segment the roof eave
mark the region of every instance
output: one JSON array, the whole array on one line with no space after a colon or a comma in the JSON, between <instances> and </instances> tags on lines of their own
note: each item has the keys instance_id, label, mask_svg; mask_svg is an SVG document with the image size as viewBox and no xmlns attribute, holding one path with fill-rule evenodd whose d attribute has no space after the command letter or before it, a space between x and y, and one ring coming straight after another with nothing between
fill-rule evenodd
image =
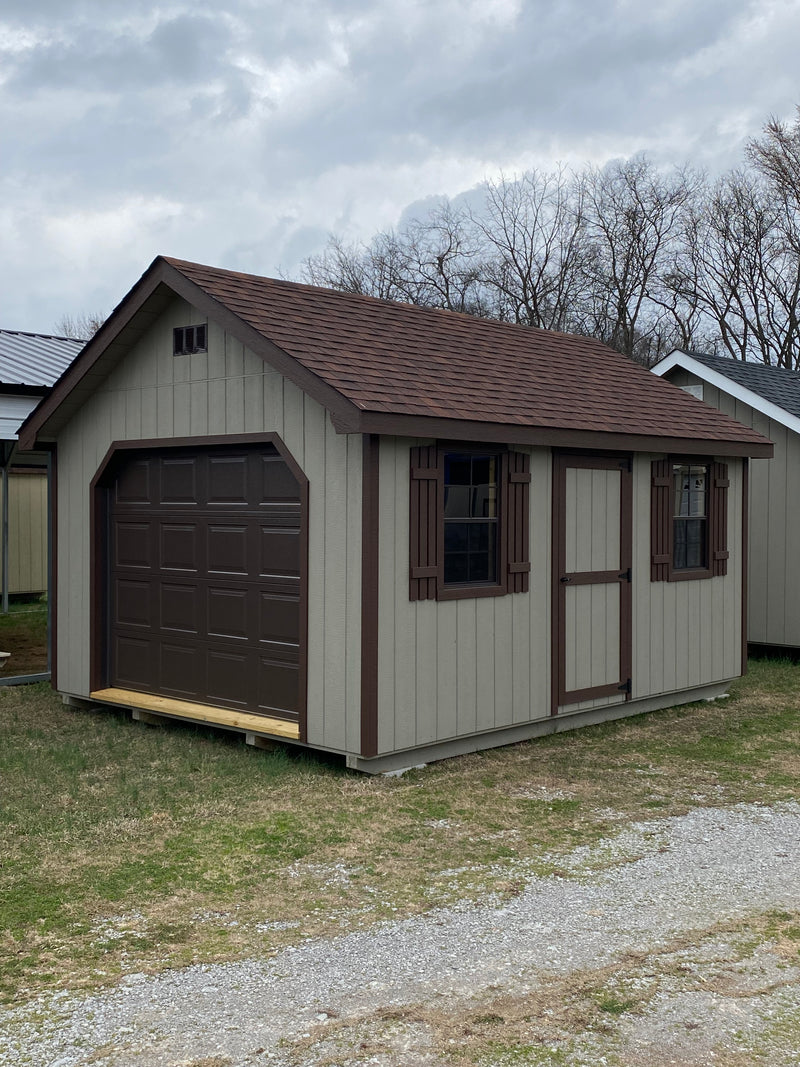
<instances>
[{"instance_id":1,"label":"roof eave","mask_svg":"<svg viewBox=\"0 0 800 1067\"><path fill-rule=\"evenodd\" d=\"M771 458L775 445L768 439L759 435L760 440L716 439L647 434L637 434L504 423L498 423L379 412L361 412L357 420L344 424L334 418L334 425L339 433L357 432L389 435L546 446L556 448L570 448L632 452L672 453L703 456L738 456L756 458Z\"/></svg>"}]
</instances>

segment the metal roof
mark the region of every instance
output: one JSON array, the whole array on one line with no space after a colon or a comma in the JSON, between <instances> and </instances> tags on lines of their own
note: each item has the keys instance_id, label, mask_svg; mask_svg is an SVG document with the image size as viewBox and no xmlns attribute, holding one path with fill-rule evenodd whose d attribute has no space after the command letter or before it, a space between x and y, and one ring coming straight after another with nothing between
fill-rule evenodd
<instances>
[{"instance_id":1,"label":"metal roof","mask_svg":"<svg viewBox=\"0 0 800 1067\"><path fill-rule=\"evenodd\" d=\"M0 391L3 385L51 387L69 366L84 346L86 341L61 337L0 329Z\"/></svg>"}]
</instances>

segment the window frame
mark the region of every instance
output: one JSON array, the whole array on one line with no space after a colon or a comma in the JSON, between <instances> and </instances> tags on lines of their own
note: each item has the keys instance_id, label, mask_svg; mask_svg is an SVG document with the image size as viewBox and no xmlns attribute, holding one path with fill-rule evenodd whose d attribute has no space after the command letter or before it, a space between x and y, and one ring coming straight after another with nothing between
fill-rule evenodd
<instances>
[{"instance_id":1,"label":"window frame","mask_svg":"<svg viewBox=\"0 0 800 1067\"><path fill-rule=\"evenodd\" d=\"M530 454L512 450L506 445L475 442L440 441L426 445L415 445L410 448L409 579L410 601L474 599L529 591L530 555ZM489 582L444 583L444 481L445 459L447 455L487 456L498 458L497 580Z\"/></svg>"},{"instance_id":2,"label":"window frame","mask_svg":"<svg viewBox=\"0 0 800 1067\"><path fill-rule=\"evenodd\" d=\"M441 493L438 516L440 553L440 569L437 600L450 600L503 595L507 594L507 494L506 490L508 459L508 449L497 446L483 446L478 444L466 446L443 444L437 449L441 482ZM496 528L496 581L447 583L444 579L445 543L444 474L447 456L468 455L472 458L487 456L498 458L497 485L498 500Z\"/></svg>"},{"instance_id":3,"label":"window frame","mask_svg":"<svg viewBox=\"0 0 800 1067\"><path fill-rule=\"evenodd\" d=\"M651 463L651 582L664 581L672 582L700 580L726 575L729 555L727 540L727 492L729 487L728 464L708 456L682 455L668 455ZM674 466L702 466L706 469L705 567L675 567Z\"/></svg>"},{"instance_id":4,"label":"window frame","mask_svg":"<svg viewBox=\"0 0 800 1067\"><path fill-rule=\"evenodd\" d=\"M711 519L713 484L713 463L707 459L702 460L678 458L670 458L671 468L671 478L670 495L672 516L670 526L670 561L669 566L670 574L669 581L676 581L702 579L713 576L711 565L712 550L711 537ZM675 519L687 519L692 516L675 516L675 467L703 467L705 474L705 510L702 517L704 522L704 565L678 567L675 563Z\"/></svg>"}]
</instances>

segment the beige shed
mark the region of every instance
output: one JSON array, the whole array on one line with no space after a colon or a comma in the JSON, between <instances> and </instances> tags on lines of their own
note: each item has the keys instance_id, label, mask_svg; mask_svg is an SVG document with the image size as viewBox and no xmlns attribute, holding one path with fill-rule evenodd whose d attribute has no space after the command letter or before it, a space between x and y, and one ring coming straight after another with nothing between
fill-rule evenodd
<instances>
[{"instance_id":1,"label":"beige shed","mask_svg":"<svg viewBox=\"0 0 800 1067\"><path fill-rule=\"evenodd\" d=\"M749 644L763 650L796 652L800 647L800 557L794 550L800 519L800 372L701 353L674 351L653 368L653 372L742 423L759 431L774 442L774 459L755 459L751 465L748 554L749 585L747 631Z\"/></svg>"},{"instance_id":2,"label":"beige shed","mask_svg":"<svg viewBox=\"0 0 800 1067\"><path fill-rule=\"evenodd\" d=\"M344 755L350 767L381 772L589 723L718 695L744 670L745 546L748 458L772 455L771 442L588 338L547 332L158 257L20 432L23 447L55 448L58 461L57 687L66 698L240 729L252 743L271 737Z\"/></svg>"}]
</instances>

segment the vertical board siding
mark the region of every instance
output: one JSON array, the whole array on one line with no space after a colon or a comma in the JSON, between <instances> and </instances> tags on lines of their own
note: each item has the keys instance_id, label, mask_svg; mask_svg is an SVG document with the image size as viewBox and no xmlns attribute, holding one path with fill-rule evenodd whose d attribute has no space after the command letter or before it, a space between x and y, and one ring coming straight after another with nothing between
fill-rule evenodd
<instances>
[{"instance_id":1,"label":"vertical board siding","mask_svg":"<svg viewBox=\"0 0 800 1067\"><path fill-rule=\"evenodd\" d=\"M748 597L748 639L753 643L800 647L800 555L794 551L793 534L800 524L800 435L715 386L704 384L704 401L773 440L775 448L773 459L754 459L750 461L749 494ZM698 378L683 371L680 381L672 374L668 377L677 384L700 382ZM729 521L729 539L733 536Z\"/></svg>"},{"instance_id":2,"label":"vertical board siding","mask_svg":"<svg viewBox=\"0 0 800 1067\"><path fill-rule=\"evenodd\" d=\"M44 593L47 589L47 476L44 470L40 473L16 473L12 470L9 474L9 564L8 591L12 594ZM2 522L2 504L0 500L0 522Z\"/></svg>"},{"instance_id":3,"label":"vertical board siding","mask_svg":"<svg viewBox=\"0 0 800 1067\"><path fill-rule=\"evenodd\" d=\"M184 301L177 298L101 384L59 437L58 646L59 688L74 695L89 695L90 483L113 440L277 432L309 479L308 743L342 751L357 751L360 726L361 473L361 448L334 432L325 410L216 325L209 322L209 352L177 357L172 356L172 328L204 320Z\"/></svg>"},{"instance_id":4,"label":"vertical board siding","mask_svg":"<svg viewBox=\"0 0 800 1067\"><path fill-rule=\"evenodd\" d=\"M400 750L546 717L550 709L549 630L550 563L550 450L538 449L532 452L529 514L531 566L529 592L454 601L411 600L409 594L409 525L411 450L432 442L384 437L380 443L380 518L379 753Z\"/></svg>"},{"instance_id":5,"label":"vertical board siding","mask_svg":"<svg viewBox=\"0 0 800 1067\"><path fill-rule=\"evenodd\" d=\"M651 461L659 456L637 455L634 460L633 599L633 698L673 692L735 677L741 672L741 563L742 541L741 520L742 460L727 458L729 481L727 516L729 563L727 575L693 581L650 581L650 538L649 529Z\"/></svg>"}]
</instances>

